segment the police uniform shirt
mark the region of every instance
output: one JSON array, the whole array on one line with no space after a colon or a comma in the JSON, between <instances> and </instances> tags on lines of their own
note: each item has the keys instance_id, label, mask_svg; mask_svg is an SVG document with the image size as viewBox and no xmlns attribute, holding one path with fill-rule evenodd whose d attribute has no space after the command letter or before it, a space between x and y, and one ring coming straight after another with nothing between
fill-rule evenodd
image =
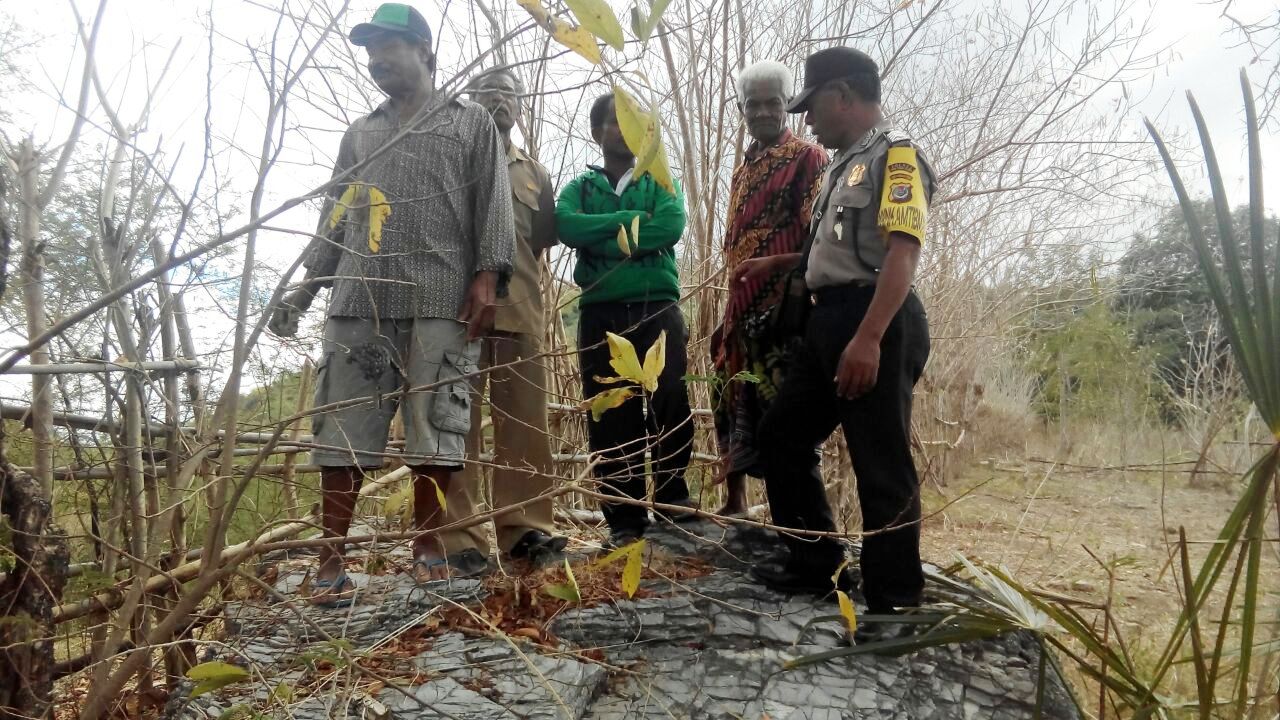
<instances>
[{"instance_id":1,"label":"police uniform shirt","mask_svg":"<svg viewBox=\"0 0 1280 720\"><path fill-rule=\"evenodd\" d=\"M498 300L494 329L500 332L521 333L540 335L544 326L543 310L544 304L540 287L541 259L545 251L558 243L554 211L555 201L551 179L546 168L519 148L511 144L508 149L508 170L513 199L513 218L516 237L514 269L510 281L508 298Z\"/></svg>"},{"instance_id":2,"label":"police uniform shirt","mask_svg":"<svg viewBox=\"0 0 1280 720\"><path fill-rule=\"evenodd\" d=\"M908 135L884 123L874 128L861 140L835 156L828 168L814 221L818 223L808 261L805 280L810 290L859 283L874 283L886 255L889 230L905 231L923 242L927 207L935 186L934 174L928 162L913 145ZM904 157L895 159L893 169L887 168L891 147L910 149L908 156L914 156L914 166Z\"/></svg>"}]
</instances>

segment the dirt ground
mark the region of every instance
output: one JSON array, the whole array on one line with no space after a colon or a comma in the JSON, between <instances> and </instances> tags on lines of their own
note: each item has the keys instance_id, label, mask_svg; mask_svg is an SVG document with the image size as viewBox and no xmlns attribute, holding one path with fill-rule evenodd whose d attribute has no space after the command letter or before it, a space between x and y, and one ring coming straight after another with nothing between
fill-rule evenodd
<instances>
[{"instance_id":1,"label":"dirt ground","mask_svg":"<svg viewBox=\"0 0 1280 720\"><path fill-rule=\"evenodd\" d=\"M924 502L927 518L923 530L924 557L939 565L949 565L957 553L1011 570L1014 578L1031 587L1099 602L1106 601L1110 580L1101 562L1114 566L1113 608L1126 642L1137 656L1155 655L1167 640L1181 603L1168 558L1176 557L1177 527L1184 526L1191 546L1193 572L1227 517L1241 489L1236 483L1207 487L1190 487L1185 474L1161 476L1154 473L1088 472L1044 464L1013 470L987 463L942 487L926 485ZM1280 619L1280 543L1271 542L1264 556L1263 618L1269 612L1273 628ZM1274 518L1268 521L1267 537L1277 535Z\"/></svg>"}]
</instances>

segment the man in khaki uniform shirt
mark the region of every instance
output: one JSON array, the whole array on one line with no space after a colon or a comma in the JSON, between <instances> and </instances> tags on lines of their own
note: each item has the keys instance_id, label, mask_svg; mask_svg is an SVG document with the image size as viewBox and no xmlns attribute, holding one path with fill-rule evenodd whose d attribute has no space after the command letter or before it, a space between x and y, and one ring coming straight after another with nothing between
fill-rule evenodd
<instances>
[{"instance_id":1,"label":"man in khaki uniform shirt","mask_svg":"<svg viewBox=\"0 0 1280 720\"><path fill-rule=\"evenodd\" d=\"M552 458L547 430L546 367L542 356L543 302L539 281L542 255L557 242L554 195L548 170L512 143L510 135L523 91L520 81L507 71L495 71L478 80L473 98L488 110L506 144L516 232L516 256L507 299L498 303L493 332L483 340L480 368L495 368L474 383L478 398L488 382L495 454L492 484L492 506L499 509L537 497L552 488ZM553 502L547 498L494 518L498 548L516 558L540 562L558 557L568 540L553 535ZM466 443L469 461L458 482L451 483L447 500L447 522L454 522L484 511L479 506L483 465L477 463L483 445L480 403L472 403L471 433ZM487 569L488 544L483 525L476 525L441 534L455 576L478 575Z\"/></svg>"}]
</instances>

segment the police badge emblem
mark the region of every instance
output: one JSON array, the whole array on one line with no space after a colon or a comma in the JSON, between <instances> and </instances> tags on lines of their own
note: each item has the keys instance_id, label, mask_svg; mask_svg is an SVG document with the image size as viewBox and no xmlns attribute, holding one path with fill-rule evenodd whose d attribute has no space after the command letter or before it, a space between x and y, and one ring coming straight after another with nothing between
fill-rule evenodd
<instances>
[{"instance_id":1,"label":"police badge emblem","mask_svg":"<svg viewBox=\"0 0 1280 720\"><path fill-rule=\"evenodd\" d=\"M851 170L847 178L847 185L850 187L854 186L860 183L864 176L866 168L865 164L856 164Z\"/></svg>"},{"instance_id":2,"label":"police badge emblem","mask_svg":"<svg viewBox=\"0 0 1280 720\"><path fill-rule=\"evenodd\" d=\"M893 184L890 189L889 196L890 201L896 203L905 203L910 201L912 197L912 188L910 183Z\"/></svg>"}]
</instances>

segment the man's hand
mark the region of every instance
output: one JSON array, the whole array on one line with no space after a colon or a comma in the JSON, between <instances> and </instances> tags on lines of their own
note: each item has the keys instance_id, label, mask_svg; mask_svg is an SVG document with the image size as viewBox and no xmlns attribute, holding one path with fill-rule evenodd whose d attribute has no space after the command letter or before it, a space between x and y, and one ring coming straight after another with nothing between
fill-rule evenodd
<instances>
[{"instance_id":1,"label":"man's hand","mask_svg":"<svg viewBox=\"0 0 1280 720\"><path fill-rule=\"evenodd\" d=\"M731 453L726 452L718 458L715 464L715 475L711 485L719 485L723 484L727 481L732 465Z\"/></svg>"},{"instance_id":2,"label":"man's hand","mask_svg":"<svg viewBox=\"0 0 1280 720\"><path fill-rule=\"evenodd\" d=\"M851 400L867 393L875 386L880 358L879 340L858 331L842 353L836 375L837 394L840 398Z\"/></svg>"},{"instance_id":3,"label":"man's hand","mask_svg":"<svg viewBox=\"0 0 1280 720\"><path fill-rule=\"evenodd\" d=\"M483 271L476 274L469 288L458 319L468 325L467 340L470 341L488 334L493 328L496 312L496 290L499 273L491 271Z\"/></svg>"},{"instance_id":4,"label":"man's hand","mask_svg":"<svg viewBox=\"0 0 1280 720\"><path fill-rule=\"evenodd\" d=\"M311 304L316 292L308 285L293 291L286 295L275 309L268 323L268 329L277 336L283 338L294 337L298 330L299 321Z\"/></svg>"},{"instance_id":5,"label":"man's hand","mask_svg":"<svg viewBox=\"0 0 1280 720\"><path fill-rule=\"evenodd\" d=\"M777 266L777 255L768 257L750 258L739 263L733 270L732 283L747 283L766 278L774 272Z\"/></svg>"}]
</instances>

